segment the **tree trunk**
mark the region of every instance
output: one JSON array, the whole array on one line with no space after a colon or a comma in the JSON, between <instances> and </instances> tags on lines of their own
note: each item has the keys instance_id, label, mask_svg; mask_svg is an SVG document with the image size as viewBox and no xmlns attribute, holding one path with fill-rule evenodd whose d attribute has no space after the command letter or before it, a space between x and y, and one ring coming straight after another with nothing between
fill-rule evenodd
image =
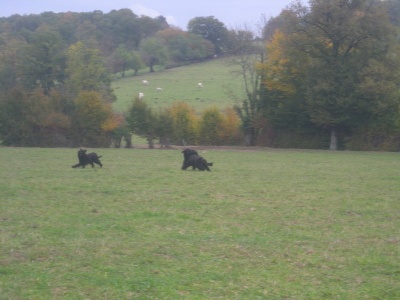
<instances>
[{"instance_id":1,"label":"tree trunk","mask_svg":"<svg viewBox=\"0 0 400 300\"><path fill-rule=\"evenodd\" d=\"M147 138L148 144L148 148L150 149L154 149L154 139L150 137Z\"/></svg>"},{"instance_id":2,"label":"tree trunk","mask_svg":"<svg viewBox=\"0 0 400 300\"><path fill-rule=\"evenodd\" d=\"M337 132L335 128L332 128L331 130L330 145L329 150L336 150L338 149L338 145Z\"/></svg>"},{"instance_id":3,"label":"tree trunk","mask_svg":"<svg viewBox=\"0 0 400 300\"><path fill-rule=\"evenodd\" d=\"M126 142L125 148L132 148L132 135L127 135L125 136L124 137L124 138Z\"/></svg>"},{"instance_id":4,"label":"tree trunk","mask_svg":"<svg viewBox=\"0 0 400 300\"><path fill-rule=\"evenodd\" d=\"M245 146L255 146L257 138L256 134L254 129L251 129L246 132L244 137L245 141Z\"/></svg>"}]
</instances>

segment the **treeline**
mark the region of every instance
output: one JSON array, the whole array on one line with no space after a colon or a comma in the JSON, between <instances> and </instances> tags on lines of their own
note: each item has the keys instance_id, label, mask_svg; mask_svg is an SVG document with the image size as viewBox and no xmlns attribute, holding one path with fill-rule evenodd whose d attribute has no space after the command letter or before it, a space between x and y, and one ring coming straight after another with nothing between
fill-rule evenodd
<instances>
[{"instance_id":1,"label":"treeline","mask_svg":"<svg viewBox=\"0 0 400 300\"><path fill-rule=\"evenodd\" d=\"M295 1L278 16L267 21L263 29L263 38L256 38L249 30L229 30L215 17L198 17L189 21L186 31L169 26L163 18L138 17L132 11L125 9L104 14L98 11L90 13L44 13L40 15L16 16L0 19L0 137L3 145L26 146L83 146L97 147L120 146L122 138L129 147L131 133L145 137L151 148L157 138L163 145L176 144L239 144L241 133L246 145L260 145L276 147L287 147L399 151L400 145L400 2L396 0L323 0L311 1L307 7ZM240 67L244 85L244 95L235 107L222 113L210 108L204 112L190 113L191 109L177 104L165 111L155 111L138 99L133 100L131 109L123 115L113 114L110 104L116 99L111 86L112 74L119 73L124 77L126 69L137 72L147 66L151 73L156 65L171 67L203 60L223 54L231 55L233 63Z\"/></svg>"},{"instance_id":2,"label":"treeline","mask_svg":"<svg viewBox=\"0 0 400 300\"><path fill-rule=\"evenodd\" d=\"M238 63L247 67L243 69L247 98L236 108L241 118L248 145L262 145L282 147L290 147L368 150L379 150L400 151L400 0L381 1L375 0L361 0L357 1L341 0L311 1L307 7L296 2L285 10L277 17L270 20L264 30L264 36L267 42L266 51L250 64L256 66L253 73L248 72L247 56L237 57Z\"/></svg>"},{"instance_id":3,"label":"treeline","mask_svg":"<svg viewBox=\"0 0 400 300\"><path fill-rule=\"evenodd\" d=\"M101 93L94 91L80 91L72 104L56 91L52 90L49 94L44 94L43 90L38 88L28 94L17 88L8 94L3 104L0 118L8 121L2 122L2 132L3 144L8 145L39 147L78 147L83 145L93 147L132 147L132 134L140 136L147 140L149 148L153 148L155 143L159 143L163 147L168 147L173 144L178 145L196 144L207 145L236 145L241 143L243 138L240 128L240 120L232 108L228 108L222 111L216 108L209 108L201 112L196 112L193 108L182 102L178 102L163 110L155 110L147 105L143 100L136 98L128 112L124 114L115 114L110 105L103 100Z\"/></svg>"},{"instance_id":4,"label":"treeline","mask_svg":"<svg viewBox=\"0 0 400 300\"><path fill-rule=\"evenodd\" d=\"M169 67L183 65L208 59L220 54L236 51L234 41L236 33L228 31L223 23L213 17L200 17L192 19L188 24L189 30L185 31L170 26L162 16L155 18L135 15L130 9L121 9L105 14L99 11L88 13L56 13L48 12L37 15L15 15L8 18L0 18L0 140L3 145L24 146L75 146L107 147L111 145L119 145L118 138L125 137L129 146L129 136L136 127L126 127L125 115L115 115L111 108L111 103L116 100L110 84L115 73L120 73L123 77L128 69L138 71L146 67L153 73L155 64ZM169 131L167 140L184 142L189 138ZM231 142L220 133L221 140L212 143ZM196 128L191 139L197 141L196 132L201 130ZM150 136L146 132L146 137L150 140L158 136L154 133ZM211 143L209 138L200 142Z\"/></svg>"}]
</instances>

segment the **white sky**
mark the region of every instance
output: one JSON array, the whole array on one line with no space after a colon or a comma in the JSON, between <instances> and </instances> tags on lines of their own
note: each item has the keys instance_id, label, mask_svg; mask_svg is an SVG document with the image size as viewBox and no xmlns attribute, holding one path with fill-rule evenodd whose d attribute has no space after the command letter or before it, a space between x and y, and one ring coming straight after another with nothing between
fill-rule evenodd
<instances>
[{"instance_id":1,"label":"white sky","mask_svg":"<svg viewBox=\"0 0 400 300\"><path fill-rule=\"evenodd\" d=\"M272 16L276 16L293 0L199 0L195 1L189 0L0 0L0 17L6 17L16 14L24 15L27 14L39 14L46 11L61 12L87 12L98 10L107 13L114 9L128 8L138 15L146 15L153 18L161 15L167 18L168 23L181 28L185 30L189 20L195 17L202 17L213 16L225 24L227 28L240 28L249 27L254 29L261 24L262 15L268 19Z\"/></svg>"}]
</instances>

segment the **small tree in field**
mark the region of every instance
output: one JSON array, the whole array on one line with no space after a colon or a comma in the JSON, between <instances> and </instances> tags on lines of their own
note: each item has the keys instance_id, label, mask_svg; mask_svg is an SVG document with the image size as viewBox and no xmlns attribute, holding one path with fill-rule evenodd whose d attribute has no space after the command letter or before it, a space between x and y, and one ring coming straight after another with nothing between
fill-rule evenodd
<instances>
[{"instance_id":1,"label":"small tree in field","mask_svg":"<svg viewBox=\"0 0 400 300\"><path fill-rule=\"evenodd\" d=\"M199 143L206 145L221 145L221 137L223 122L223 117L217 108L212 108L206 109L203 113L199 122Z\"/></svg>"},{"instance_id":2,"label":"small tree in field","mask_svg":"<svg viewBox=\"0 0 400 300\"><path fill-rule=\"evenodd\" d=\"M173 117L169 111L168 110L164 110L159 113L156 116L155 132L158 138L161 146L161 148L169 148L171 142L173 137L174 131L174 121Z\"/></svg>"},{"instance_id":3,"label":"small tree in field","mask_svg":"<svg viewBox=\"0 0 400 300\"><path fill-rule=\"evenodd\" d=\"M170 108L170 112L173 117L174 139L175 143L179 145L186 145L190 144L195 145L197 138L196 125L197 121L196 117L195 112L188 104L181 102L177 102Z\"/></svg>"},{"instance_id":4,"label":"small tree in field","mask_svg":"<svg viewBox=\"0 0 400 300\"><path fill-rule=\"evenodd\" d=\"M240 129L241 123L239 118L236 112L233 108L228 108L224 110L223 117L223 121L219 133L221 144L228 145L233 145L242 144L243 136Z\"/></svg>"},{"instance_id":5,"label":"small tree in field","mask_svg":"<svg viewBox=\"0 0 400 300\"><path fill-rule=\"evenodd\" d=\"M111 139L110 133L118 126L114 118L111 107L109 105L105 104L101 96L98 92L90 91L81 91L78 95L75 101L75 112L73 116L72 129L72 135L75 146L103 147L109 146Z\"/></svg>"},{"instance_id":6,"label":"small tree in field","mask_svg":"<svg viewBox=\"0 0 400 300\"><path fill-rule=\"evenodd\" d=\"M155 116L152 111L144 101L138 98L136 98L133 103L126 117L127 122L129 127L133 133L139 136L146 138L149 148L154 148L154 140L156 136L155 130L156 120Z\"/></svg>"}]
</instances>

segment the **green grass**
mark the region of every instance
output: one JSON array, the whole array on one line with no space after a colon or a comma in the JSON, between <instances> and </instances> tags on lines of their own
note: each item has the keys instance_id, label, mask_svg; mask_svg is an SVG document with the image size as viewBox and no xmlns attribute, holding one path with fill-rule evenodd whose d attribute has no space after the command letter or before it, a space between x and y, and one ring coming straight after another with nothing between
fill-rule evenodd
<instances>
[{"instance_id":1,"label":"green grass","mask_svg":"<svg viewBox=\"0 0 400 300\"><path fill-rule=\"evenodd\" d=\"M235 74L238 68L237 66L228 65L226 59L217 59L209 61L190 65L171 69L162 70L152 73L141 73L137 76L127 76L124 78L119 78L113 82L112 86L117 97L117 101L114 104L114 110L122 112L126 111L139 92L143 92L145 101L154 109L169 107L176 101L180 101L185 102L200 111L212 106L220 108L224 108L233 106L239 98L243 96L243 84L242 79ZM141 81L145 79L149 81L149 86L144 86ZM197 87L198 82L202 82L204 87L202 89ZM163 91L157 91L156 87L161 87Z\"/></svg>"},{"instance_id":2,"label":"green grass","mask_svg":"<svg viewBox=\"0 0 400 300\"><path fill-rule=\"evenodd\" d=\"M400 159L398 153L258 150L248 151L212 149L200 153L215 164L211 172L180 171L182 158L179 150L115 149L94 149L102 157L103 168L71 169L76 162L76 151L71 149L0 148L0 299L297 299L400 299L400 200Z\"/></svg>"}]
</instances>

